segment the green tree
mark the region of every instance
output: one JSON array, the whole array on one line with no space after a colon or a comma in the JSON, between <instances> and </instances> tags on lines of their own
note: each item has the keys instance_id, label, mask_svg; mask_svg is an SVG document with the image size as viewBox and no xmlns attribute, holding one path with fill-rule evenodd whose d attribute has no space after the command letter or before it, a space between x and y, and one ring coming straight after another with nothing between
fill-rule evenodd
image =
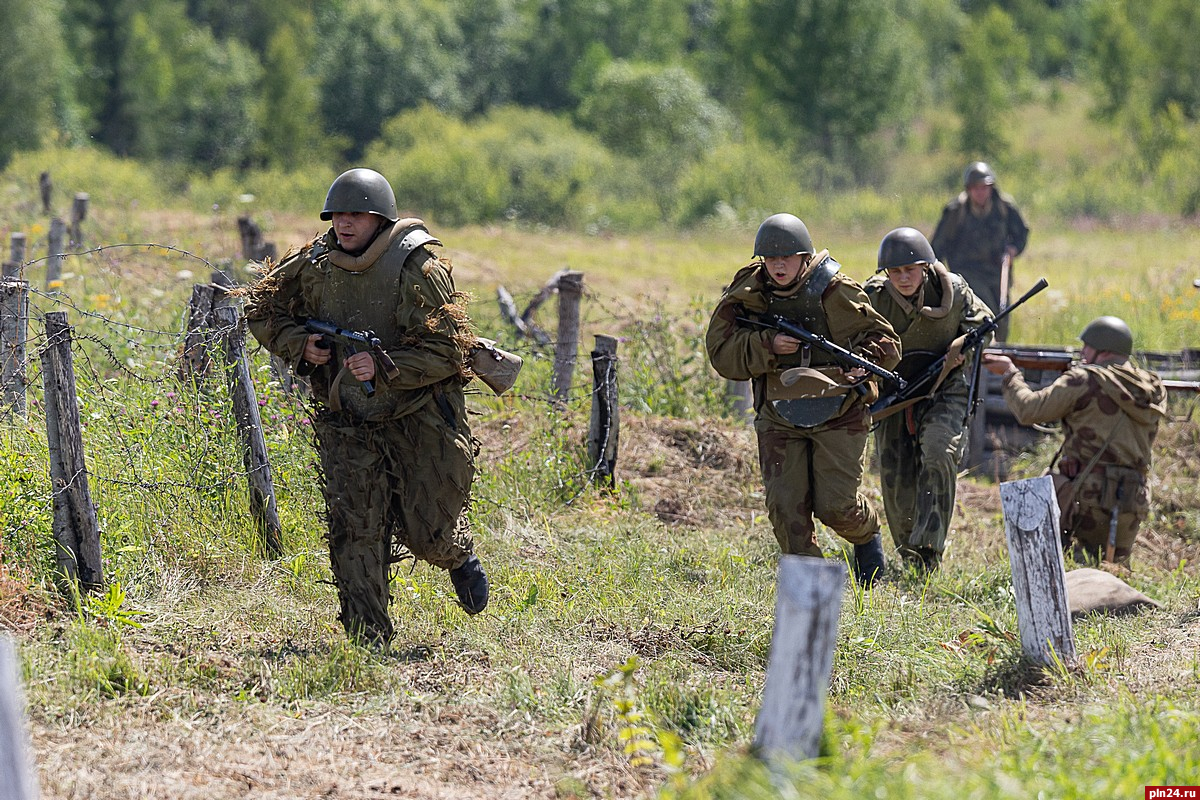
<instances>
[{"instance_id":1,"label":"green tree","mask_svg":"<svg viewBox=\"0 0 1200 800\"><path fill-rule=\"evenodd\" d=\"M1024 92L1028 82L1028 43L1005 12L997 7L992 7L984 14L966 25L957 61L958 71L952 87L952 102L961 122L959 146L968 157L985 153L989 159L1005 153L1010 145L1005 118L1011 113L1017 98Z\"/></svg>"},{"instance_id":2,"label":"green tree","mask_svg":"<svg viewBox=\"0 0 1200 800\"><path fill-rule=\"evenodd\" d=\"M320 162L330 159L337 148L335 142L323 133L318 79L308 72L305 55L311 48L311 30L299 31L289 23L272 33L265 52L263 78L261 86L261 113L259 150L263 160L270 166L288 167L309 162Z\"/></svg>"},{"instance_id":3,"label":"green tree","mask_svg":"<svg viewBox=\"0 0 1200 800\"><path fill-rule=\"evenodd\" d=\"M911 112L909 102L916 88L917 74L913 41L906 40L895 0L757 0L746 5L744 24L738 27L737 49L749 66L752 83L751 102L763 104L768 115L774 115L784 127L783 135L791 134L802 146L814 148L831 161L850 165L857 171L868 165L857 158L864 151L860 144L887 125L899 122Z\"/></svg>"},{"instance_id":4,"label":"green tree","mask_svg":"<svg viewBox=\"0 0 1200 800\"><path fill-rule=\"evenodd\" d=\"M0 50L0 109L5 110L0 116L0 169L6 165L15 151L39 146L55 129L55 105L62 95L62 50L60 44L60 3L46 0L6 0L0 6L0 30L5 31L5 44Z\"/></svg>"}]
</instances>

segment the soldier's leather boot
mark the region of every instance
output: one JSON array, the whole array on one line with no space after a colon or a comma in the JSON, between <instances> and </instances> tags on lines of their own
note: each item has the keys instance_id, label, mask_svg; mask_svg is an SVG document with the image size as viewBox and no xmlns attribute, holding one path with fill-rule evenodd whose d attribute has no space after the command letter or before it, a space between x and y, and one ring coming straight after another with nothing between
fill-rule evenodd
<instances>
[{"instance_id":1,"label":"soldier's leather boot","mask_svg":"<svg viewBox=\"0 0 1200 800\"><path fill-rule=\"evenodd\" d=\"M489 585L487 576L478 557L472 554L464 563L450 571L450 577L460 603L467 613L473 615L481 612L487 607Z\"/></svg>"},{"instance_id":2,"label":"soldier's leather boot","mask_svg":"<svg viewBox=\"0 0 1200 800\"><path fill-rule=\"evenodd\" d=\"M885 566L884 554L880 534L876 533L871 540L864 544L854 544L855 574L857 582L865 589L871 588L878 579L882 577Z\"/></svg>"}]
</instances>

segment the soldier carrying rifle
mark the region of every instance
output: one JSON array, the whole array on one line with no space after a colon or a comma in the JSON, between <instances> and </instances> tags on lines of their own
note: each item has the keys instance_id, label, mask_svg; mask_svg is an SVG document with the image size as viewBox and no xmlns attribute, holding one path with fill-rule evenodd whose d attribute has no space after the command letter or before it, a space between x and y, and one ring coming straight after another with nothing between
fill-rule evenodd
<instances>
[{"instance_id":1,"label":"soldier carrying rifle","mask_svg":"<svg viewBox=\"0 0 1200 800\"><path fill-rule=\"evenodd\" d=\"M859 490L863 473L863 455L872 420L867 407L879 394L873 372L835 352L778 329L772 321L777 315L865 361L888 370L899 361L899 342L890 325L871 306L859 284L842 273L827 251L816 251L806 225L794 215L783 213L771 216L759 226L754 245L755 260L737 272L712 314L705 345L716 372L731 380L751 380L753 388L756 429L769 518L783 553L821 557L814 517L854 545L854 570L859 583L869 587L885 568L877 512Z\"/></svg>"},{"instance_id":2,"label":"soldier carrying rifle","mask_svg":"<svg viewBox=\"0 0 1200 800\"><path fill-rule=\"evenodd\" d=\"M880 243L876 274L863 285L873 307L890 323L900 337L904 356L896 370L911 381L912 402L898 403L876 413L876 440L885 513L892 539L905 564L923 572L936 569L941 561L955 504L958 466L965 448L971 376L962 369L965 355L955 341L993 319L991 313L960 275L950 273L936 258L927 238L913 227L900 227L889 232ZM921 373L950 352L946 371L938 371L935 384L919 385Z\"/></svg>"}]
</instances>

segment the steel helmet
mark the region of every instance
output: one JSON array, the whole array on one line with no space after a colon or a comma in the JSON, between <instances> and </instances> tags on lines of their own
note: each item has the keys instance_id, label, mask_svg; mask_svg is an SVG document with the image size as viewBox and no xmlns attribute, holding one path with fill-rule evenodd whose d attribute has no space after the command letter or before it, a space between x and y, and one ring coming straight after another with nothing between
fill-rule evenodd
<instances>
[{"instance_id":1,"label":"steel helmet","mask_svg":"<svg viewBox=\"0 0 1200 800\"><path fill-rule=\"evenodd\" d=\"M368 212L377 214L394 223L399 219L394 193L391 186L383 175L373 170L365 168L355 168L347 171L338 176L330 186L320 218L327 221L331 219L334 212Z\"/></svg>"},{"instance_id":2,"label":"steel helmet","mask_svg":"<svg viewBox=\"0 0 1200 800\"><path fill-rule=\"evenodd\" d=\"M1127 324L1120 318L1113 316L1102 316L1090 322L1081 333L1079 338L1082 342L1098 351L1108 351L1127 357L1132 354L1133 346L1133 339L1131 331Z\"/></svg>"},{"instance_id":3,"label":"steel helmet","mask_svg":"<svg viewBox=\"0 0 1200 800\"><path fill-rule=\"evenodd\" d=\"M787 213L780 213L768 217L760 226L757 232L754 245L754 255L761 257L784 257L802 253L814 253L812 239L806 226L798 217Z\"/></svg>"},{"instance_id":4,"label":"steel helmet","mask_svg":"<svg viewBox=\"0 0 1200 800\"><path fill-rule=\"evenodd\" d=\"M980 161L969 164L964 173L963 184L966 189L973 185L982 184L991 186L996 184L995 175L991 167L987 163Z\"/></svg>"},{"instance_id":5,"label":"steel helmet","mask_svg":"<svg viewBox=\"0 0 1200 800\"><path fill-rule=\"evenodd\" d=\"M935 264L936 258L933 249L925 236L917 229L910 227L900 227L889 232L882 240L879 248L877 264L877 273L889 269L916 264Z\"/></svg>"}]
</instances>

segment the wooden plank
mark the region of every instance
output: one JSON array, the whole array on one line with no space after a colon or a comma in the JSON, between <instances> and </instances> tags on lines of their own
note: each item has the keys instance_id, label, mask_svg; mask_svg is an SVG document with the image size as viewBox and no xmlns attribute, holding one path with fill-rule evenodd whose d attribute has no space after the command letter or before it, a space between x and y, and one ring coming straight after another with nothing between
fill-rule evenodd
<instances>
[{"instance_id":1,"label":"wooden plank","mask_svg":"<svg viewBox=\"0 0 1200 800\"><path fill-rule=\"evenodd\" d=\"M845 564L839 560L783 555L779 563L775 623L761 709L757 718L754 750L767 761L796 761L814 758L818 755L841 604L847 577Z\"/></svg>"},{"instance_id":2,"label":"wooden plank","mask_svg":"<svg viewBox=\"0 0 1200 800\"><path fill-rule=\"evenodd\" d=\"M1067 665L1075 664L1076 653L1065 581L1065 573L1060 534L1060 514L1052 477L1040 477L1003 483L1000 489L1015 594L1023 657L1032 663L1047 666L1059 661Z\"/></svg>"}]
</instances>

